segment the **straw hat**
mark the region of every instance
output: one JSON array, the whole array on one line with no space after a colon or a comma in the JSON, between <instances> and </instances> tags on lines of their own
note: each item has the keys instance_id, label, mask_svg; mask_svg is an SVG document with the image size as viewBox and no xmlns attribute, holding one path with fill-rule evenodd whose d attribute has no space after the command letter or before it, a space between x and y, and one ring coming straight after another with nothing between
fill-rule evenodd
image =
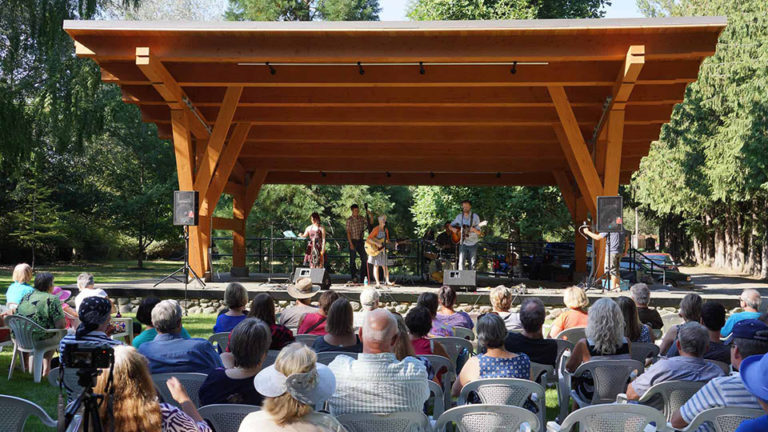
<instances>
[{"instance_id":1,"label":"straw hat","mask_svg":"<svg viewBox=\"0 0 768 432\"><path fill-rule=\"evenodd\" d=\"M304 299L313 297L320 289L320 285L313 285L310 278L302 278L298 280L293 284L287 287L287 290L290 296L297 299Z\"/></svg>"}]
</instances>

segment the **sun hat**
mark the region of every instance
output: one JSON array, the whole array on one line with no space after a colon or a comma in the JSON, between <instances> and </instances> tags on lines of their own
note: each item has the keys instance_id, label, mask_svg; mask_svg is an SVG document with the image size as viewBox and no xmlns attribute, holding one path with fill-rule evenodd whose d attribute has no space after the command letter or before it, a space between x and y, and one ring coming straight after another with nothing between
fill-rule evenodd
<instances>
[{"instance_id":1,"label":"sun hat","mask_svg":"<svg viewBox=\"0 0 768 432\"><path fill-rule=\"evenodd\" d=\"M296 400L307 405L313 405L328 400L335 391L336 381L333 372L326 366L322 364L316 364L316 368L309 372L293 374L287 377L279 371L272 365L260 371L254 378L255 389L263 396L272 398L280 396L288 392Z\"/></svg>"},{"instance_id":2,"label":"sun hat","mask_svg":"<svg viewBox=\"0 0 768 432\"><path fill-rule=\"evenodd\" d=\"M764 401L768 401L768 355L754 355L748 357L743 360L740 366L740 376L747 390L758 398Z\"/></svg>"},{"instance_id":3,"label":"sun hat","mask_svg":"<svg viewBox=\"0 0 768 432\"><path fill-rule=\"evenodd\" d=\"M297 299L304 299L313 297L320 289L320 285L313 285L310 278L299 278L294 284L287 287L287 290L290 296Z\"/></svg>"},{"instance_id":4,"label":"sun hat","mask_svg":"<svg viewBox=\"0 0 768 432\"><path fill-rule=\"evenodd\" d=\"M65 301L71 297L71 292L72 291L63 289L59 286L55 286L52 291L52 294L58 297L59 297L60 301Z\"/></svg>"}]
</instances>

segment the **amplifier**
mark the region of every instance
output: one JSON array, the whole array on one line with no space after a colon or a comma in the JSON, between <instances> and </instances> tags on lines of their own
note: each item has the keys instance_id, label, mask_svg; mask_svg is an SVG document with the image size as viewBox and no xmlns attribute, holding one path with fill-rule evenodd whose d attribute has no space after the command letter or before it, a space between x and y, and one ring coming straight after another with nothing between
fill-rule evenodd
<instances>
[{"instance_id":1,"label":"amplifier","mask_svg":"<svg viewBox=\"0 0 768 432\"><path fill-rule=\"evenodd\" d=\"M444 270L443 275L443 284L452 287L463 287L471 291L475 292L477 283L476 280L476 270Z\"/></svg>"},{"instance_id":2,"label":"amplifier","mask_svg":"<svg viewBox=\"0 0 768 432\"><path fill-rule=\"evenodd\" d=\"M300 267L295 269L293 277L291 281L293 283L302 278L310 278L313 285L319 285L322 290L326 290L330 289L331 283L330 275L323 269L313 269Z\"/></svg>"}]
</instances>

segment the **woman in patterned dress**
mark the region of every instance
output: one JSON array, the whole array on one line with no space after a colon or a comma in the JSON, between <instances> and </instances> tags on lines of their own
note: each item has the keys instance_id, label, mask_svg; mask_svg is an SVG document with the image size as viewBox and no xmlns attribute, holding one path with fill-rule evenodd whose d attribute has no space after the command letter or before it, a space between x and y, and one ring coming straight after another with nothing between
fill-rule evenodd
<instances>
[{"instance_id":1,"label":"woman in patterned dress","mask_svg":"<svg viewBox=\"0 0 768 432\"><path fill-rule=\"evenodd\" d=\"M305 255L305 262L309 264L310 268L324 268L324 261L326 241L326 233L325 228L321 226L320 217L316 211L311 214L311 225L306 228L304 232L300 237L305 238L309 237L309 241Z\"/></svg>"}]
</instances>

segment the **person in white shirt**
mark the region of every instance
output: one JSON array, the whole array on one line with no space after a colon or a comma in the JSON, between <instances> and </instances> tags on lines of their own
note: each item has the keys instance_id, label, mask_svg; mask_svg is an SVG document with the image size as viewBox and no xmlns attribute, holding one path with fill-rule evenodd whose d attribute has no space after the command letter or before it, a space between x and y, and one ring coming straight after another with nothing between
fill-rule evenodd
<instances>
[{"instance_id":1,"label":"person in white shirt","mask_svg":"<svg viewBox=\"0 0 768 432\"><path fill-rule=\"evenodd\" d=\"M478 215L471 212L471 203L468 199L461 202L462 212L453 220L449 229L456 234L460 234L462 238L459 241L459 270L473 270L476 264L478 236L481 234L480 227L480 219ZM469 267L465 268L465 261L469 259Z\"/></svg>"},{"instance_id":2,"label":"person in white shirt","mask_svg":"<svg viewBox=\"0 0 768 432\"><path fill-rule=\"evenodd\" d=\"M363 350L357 360L345 355L338 355L329 365L336 378L336 390L329 401L330 411L335 415L354 413L386 413L406 411L421 412L424 403L430 395L427 379L427 372L423 363L416 358L407 357L401 361L397 360L393 352L399 336L397 322L392 314L384 309L376 309L367 314L362 328Z\"/></svg>"},{"instance_id":3,"label":"person in white shirt","mask_svg":"<svg viewBox=\"0 0 768 432\"><path fill-rule=\"evenodd\" d=\"M102 289L95 289L94 279L92 275L87 273L81 273L77 279L77 284L79 292L75 299L76 310L79 310L81 304L85 298L96 296L106 298L108 298L108 294Z\"/></svg>"}]
</instances>

